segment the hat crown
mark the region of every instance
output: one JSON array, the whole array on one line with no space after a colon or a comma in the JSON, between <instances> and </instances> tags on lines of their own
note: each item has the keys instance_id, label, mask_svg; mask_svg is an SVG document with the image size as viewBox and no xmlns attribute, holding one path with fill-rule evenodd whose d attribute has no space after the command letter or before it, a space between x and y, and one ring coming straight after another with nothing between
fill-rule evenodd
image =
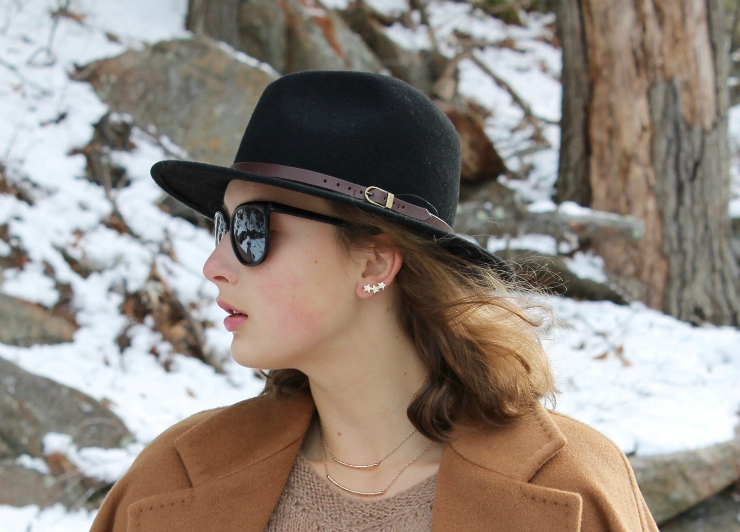
<instances>
[{"instance_id":1,"label":"hat crown","mask_svg":"<svg viewBox=\"0 0 740 532\"><path fill-rule=\"evenodd\" d=\"M452 122L427 96L407 83L386 75L347 71L305 71L286 75L270 83L263 92L252 114L234 162L262 162L300 168L329 175L363 186L375 186L394 194L397 198L424 208L453 226L459 193L461 154L460 141Z\"/></svg>"}]
</instances>

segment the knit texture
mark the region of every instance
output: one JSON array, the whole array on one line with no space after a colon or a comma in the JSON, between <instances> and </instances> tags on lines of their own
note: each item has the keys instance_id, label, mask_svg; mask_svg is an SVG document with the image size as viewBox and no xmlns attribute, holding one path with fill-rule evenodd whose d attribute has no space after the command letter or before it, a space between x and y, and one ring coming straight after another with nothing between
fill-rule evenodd
<instances>
[{"instance_id":1,"label":"knit texture","mask_svg":"<svg viewBox=\"0 0 740 532\"><path fill-rule=\"evenodd\" d=\"M265 528L265 532L295 532L330 531L354 532L369 531L396 532L429 532L431 528L432 505L436 489L437 473L404 491L383 499L363 501L340 494L328 485L328 481L316 472L300 449L297 455L282 494Z\"/></svg>"}]
</instances>

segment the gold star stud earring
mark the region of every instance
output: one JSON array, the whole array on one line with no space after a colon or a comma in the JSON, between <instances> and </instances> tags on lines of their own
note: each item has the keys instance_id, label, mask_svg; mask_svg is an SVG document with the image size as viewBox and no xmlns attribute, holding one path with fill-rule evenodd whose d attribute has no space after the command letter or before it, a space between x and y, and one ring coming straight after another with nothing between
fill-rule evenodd
<instances>
[{"instance_id":1,"label":"gold star stud earring","mask_svg":"<svg viewBox=\"0 0 740 532\"><path fill-rule=\"evenodd\" d=\"M375 285L372 285L368 284L363 287L364 292L368 293L372 292L373 293L377 293L381 290L384 290L387 285L383 282L382 282Z\"/></svg>"}]
</instances>

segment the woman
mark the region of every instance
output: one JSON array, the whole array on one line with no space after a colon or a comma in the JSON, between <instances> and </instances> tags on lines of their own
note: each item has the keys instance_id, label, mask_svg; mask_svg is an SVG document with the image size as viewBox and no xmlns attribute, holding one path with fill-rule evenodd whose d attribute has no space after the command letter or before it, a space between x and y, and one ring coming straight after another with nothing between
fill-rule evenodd
<instances>
[{"instance_id":1,"label":"woman","mask_svg":"<svg viewBox=\"0 0 740 532\"><path fill-rule=\"evenodd\" d=\"M216 247L202 271L219 289L218 303L229 313L224 326L233 333L232 356L242 366L267 369L265 390L257 397L230 406L201 412L173 426L149 444L105 498L92 531L223 531L334 530L657 531L625 456L610 440L578 421L547 411L538 400L553 399L556 391L549 363L537 337L538 309L515 295L511 269L504 261L452 231L458 195L461 158L459 139L450 121L423 93L392 77L365 73L324 71L289 74L269 84L257 104L231 168L181 161L161 161L151 169L155 181L172 196L214 220Z\"/></svg>"}]
</instances>

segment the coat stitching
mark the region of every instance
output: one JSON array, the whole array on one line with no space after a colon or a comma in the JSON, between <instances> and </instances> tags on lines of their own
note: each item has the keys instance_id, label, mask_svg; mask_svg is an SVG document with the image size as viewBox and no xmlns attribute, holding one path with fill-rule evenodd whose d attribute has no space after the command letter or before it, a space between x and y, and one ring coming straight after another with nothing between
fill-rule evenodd
<instances>
[{"instance_id":1,"label":"coat stitching","mask_svg":"<svg viewBox=\"0 0 740 532\"><path fill-rule=\"evenodd\" d=\"M533 495L528 494L525 490L528 484L522 483L518 480L491 469L487 468L468 459L462 455L451 445L452 450L464 461L476 467L495 474L507 479L517 482L520 493L524 496L536 502L541 502L547 504L561 505L569 508L569 503L559 503L553 500L549 500L543 497L542 499L538 499Z\"/></svg>"}]
</instances>

